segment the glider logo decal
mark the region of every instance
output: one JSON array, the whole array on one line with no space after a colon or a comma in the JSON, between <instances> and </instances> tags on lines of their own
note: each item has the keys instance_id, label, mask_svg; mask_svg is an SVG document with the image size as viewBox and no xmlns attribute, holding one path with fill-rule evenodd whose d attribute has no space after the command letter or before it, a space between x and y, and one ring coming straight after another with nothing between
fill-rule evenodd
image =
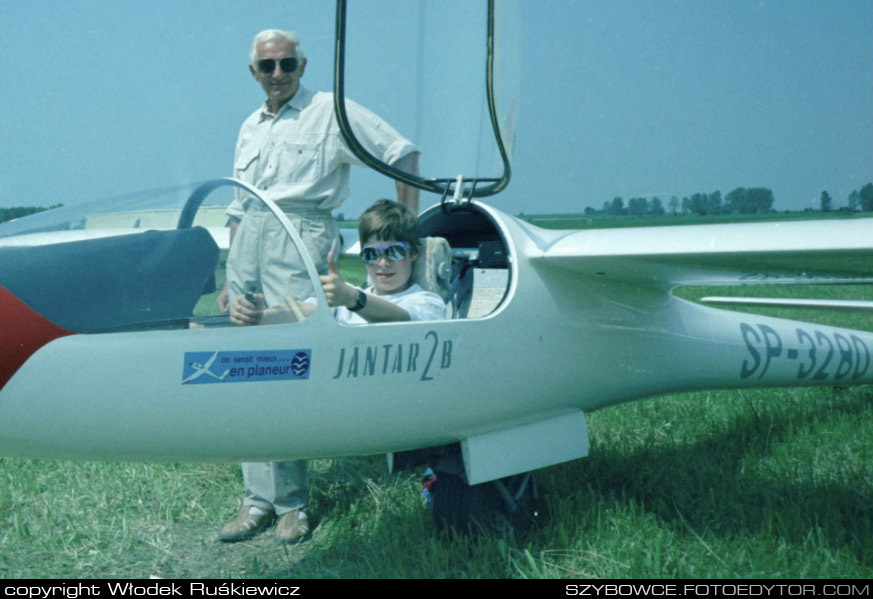
<instances>
[{"instance_id":1,"label":"glider logo decal","mask_svg":"<svg viewBox=\"0 0 873 599\"><path fill-rule=\"evenodd\" d=\"M796 328L795 334L783 341L782 336L772 327L762 324L755 326L742 322L739 327L750 358L742 362L740 376L742 380L756 375L757 380L763 378L775 360L787 360L797 364L796 378L825 381L856 380L865 375L873 364L873 351L864 339L854 334L845 335L837 332L825 332L813 329Z\"/></svg>"},{"instance_id":2,"label":"glider logo decal","mask_svg":"<svg viewBox=\"0 0 873 599\"><path fill-rule=\"evenodd\" d=\"M181 384L204 384L308 379L311 365L311 350L267 350L263 351L226 351L204 352L185 352Z\"/></svg>"}]
</instances>

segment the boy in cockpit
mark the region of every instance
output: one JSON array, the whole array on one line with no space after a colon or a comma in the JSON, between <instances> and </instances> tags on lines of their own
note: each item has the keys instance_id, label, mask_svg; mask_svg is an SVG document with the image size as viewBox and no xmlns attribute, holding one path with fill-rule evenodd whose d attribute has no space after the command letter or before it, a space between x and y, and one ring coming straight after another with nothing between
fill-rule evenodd
<instances>
[{"instance_id":1,"label":"boy in cockpit","mask_svg":"<svg viewBox=\"0 0 873 599\"><path fill-rule=\"evenodd\" d=\"M366 267L370 285L362 290L342 280L332 253L328 255L329 273L320 277L322 288L338 322L345 324L357 324L417 320L438 320L446 317L446 304L438 294L425 290L412 280L413 267L421 252L418 219L407 207L391 200L380 200L363 213L359 222L359 237L362 241L360 256ZM231 321L238 325L294 321L311 314L315 305L309 300L297 303L292 297L276 307L265 308L262 294L239 295L231 309Z\"/></svg>"}]
</instances>

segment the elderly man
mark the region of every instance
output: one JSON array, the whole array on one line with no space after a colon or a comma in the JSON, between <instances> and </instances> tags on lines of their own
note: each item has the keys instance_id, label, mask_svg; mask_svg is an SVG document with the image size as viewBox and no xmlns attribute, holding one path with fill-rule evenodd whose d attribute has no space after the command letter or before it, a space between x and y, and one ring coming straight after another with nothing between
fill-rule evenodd
<instances>
[{"instance_id":1,"label":"elderly man","mask_svg":"<svg viewBox=\"0 0 873 599\"><path fill-rule=\"evenodd\" d=\"M308 90L300 84L308 63L298 36L292 32L268 30L256 34L251 48L249 70L266 94L266 102L241 125L234 158L234 176L253 185L280 207L300 234L320 274L328 273L327 256L340 237L331 210L340 206L349 194L350 165L362 164L346 145L333 112L333 94ZM231 223L231 245L227 263L227 284L216 302L225 313L237 297L255 288L263 294L267 307L281 303L289 295L303 299L314 294L313 286L296 248L275 218L258 202L239 193L227 210ZM304 510L310 496L305 461L242 463L245 495L239 516L221 530L220 539L228 543L248 539L267 528L278 517L276 539L292 543L307 537L310 527ZM418 173L418 150L377 115L347 100L347 113L356 137L374 156L406 172ZM418 213L418 189L397 183L397 200ZM305 426L306 414L300 414L301 426Z\"/></svg>"}]
</instances>

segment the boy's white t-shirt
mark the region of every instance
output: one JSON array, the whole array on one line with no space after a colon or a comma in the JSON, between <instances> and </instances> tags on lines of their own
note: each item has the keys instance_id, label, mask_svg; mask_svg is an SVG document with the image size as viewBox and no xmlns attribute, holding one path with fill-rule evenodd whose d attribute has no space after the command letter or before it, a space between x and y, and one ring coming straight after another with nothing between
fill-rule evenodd
<instances>
[{"instance_id":1,"label":"boy's white t-shirt","mask_svg":"<svg viewBox=\"0 0 873 599\"><path fill-rule=\"evenodd\" d=\"M378 297L397 305L409 313L411 321L443 320L447 318L447 305L438 294L425 290L418 284L412 284L409 288L399 293L391 295L378 295ZM367 324L367 321L358 314L345 307L334 308L336 321L345 325L354 325Z\"/></svg>"}]
</instances>

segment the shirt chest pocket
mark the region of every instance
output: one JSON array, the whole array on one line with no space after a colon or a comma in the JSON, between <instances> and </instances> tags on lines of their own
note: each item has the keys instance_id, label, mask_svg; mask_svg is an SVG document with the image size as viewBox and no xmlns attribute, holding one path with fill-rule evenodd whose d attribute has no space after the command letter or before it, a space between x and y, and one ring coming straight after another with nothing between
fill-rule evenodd
<instances>
[{"instance_id":1,"label":"shirt chest pocket","mask_svg":"<svg viewBox=\"0 0 873 599\"><path fill-rule=\"evenodd\" d=\"M323 179L326 175L325 143L319 142L310 142L300 141L290 142L286 141L276 146L270 160L276 163L268 165L269 170L274 173L278 183L314 183Z\"/></svg>"}]
</instances>

